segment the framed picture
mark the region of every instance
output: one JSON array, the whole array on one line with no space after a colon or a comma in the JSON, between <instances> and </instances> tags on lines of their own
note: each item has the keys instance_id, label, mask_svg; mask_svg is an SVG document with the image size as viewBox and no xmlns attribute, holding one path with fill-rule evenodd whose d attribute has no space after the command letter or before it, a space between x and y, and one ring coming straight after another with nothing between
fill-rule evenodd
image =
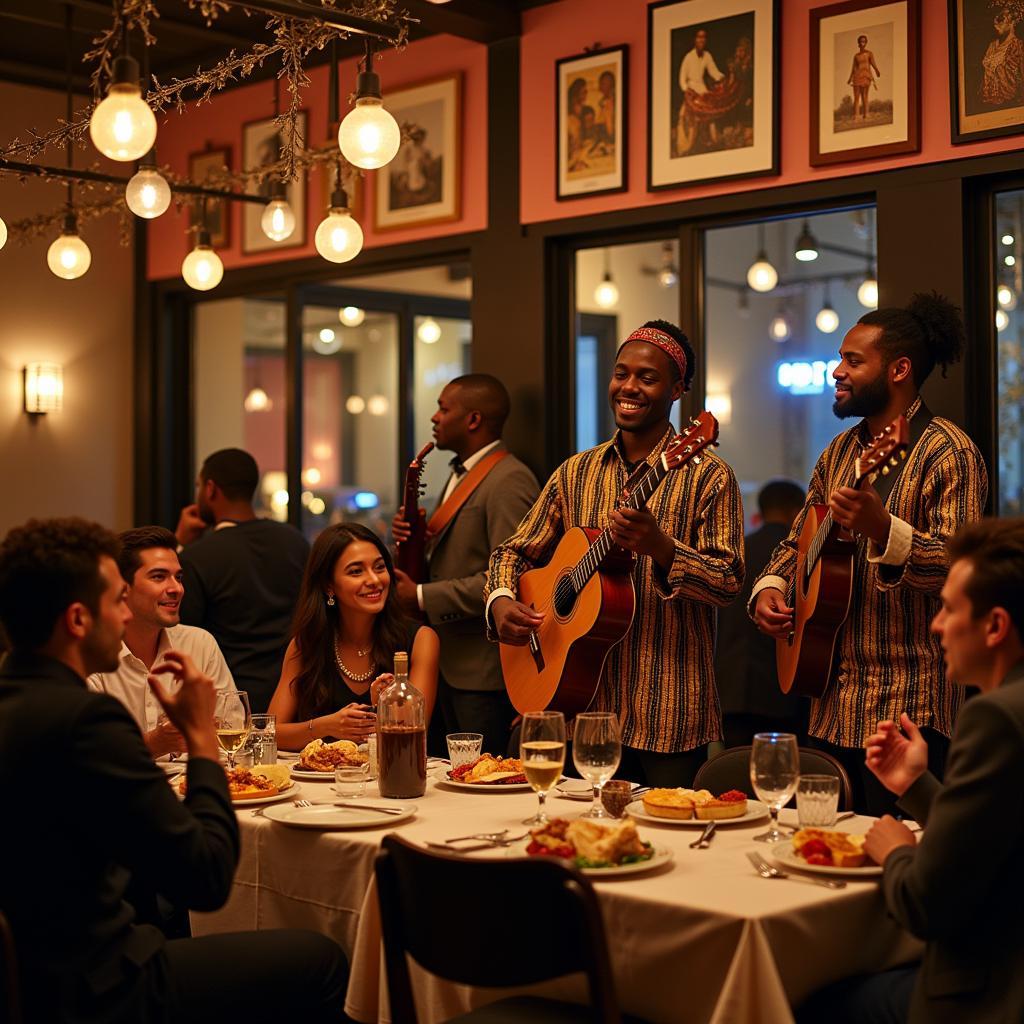
<instances>
[{"instance_id":1,"label":"framed picture","mask_svg":"<svg viewBox=\"0 0 1024 1024\"><path fill-rule=\"evenodd\" d=\"M374 227L378 231L458 220L461 210L461 75L457 74L390 92L385 96L385 105L400 125L409 125L412 137L402 143L395 158L377 172L375 186Z\"/></svg>"},{"instance_id":2,"label":"framed picture","mask_svg":"<svg viewBox=\"0 0 1024 1024\"><path fill-rule=\"evenodd\" d=\"M773 174L779 172L778 109L777 83L779 78L778 0L662 0L648 7L648 189L652 191L708 182Z\"/></svg>"},{"instance_id":3,"label":"framed picture","mask_svg":"<svg viewBox=\"0 0 1024 1024\"><path fill-rule=\"evenodd\" d=\"M810 163L814 166L920 151L920 0L848 0L810 11Z\"/></svg>"},{"instance_id":4,"label":"framed picture","mask_svg":"<svg viewBox=\"0 0 1024 1024\"><path fill-rule=\"evenodd\" d=\"M263 208L259 204L247 202L242 204L242 251L247 254L300 246L305 243L306 229L306 183L304 173L296 181L288 183L286 188L287 198L296 219L295 231L287 239L277 242L266 236L260 227ZM273 118L243 124L242 140L242 166L247 171L275 163L281 158L282 136ZM264 195L270 200L273 183L269 178L257 182L254 177L247 191ZM302 137L306 137L307 114L302 110L298 116L298 130Z\"/></svg>"},{"instance_id":5,"label":"framed picture","mask_svg":"<svg viewBox=\"0 0 1024 1024\"><path fill-rule=\"evenodd\" d=\"M191 154L188 159L188 177L192 184L218 186L216 177L224 168L231 169L231 151L229 146L214 146L208 143L203 152ZM230 241L230 202L218 199L206 199L206 223L211 236L211 245L216 249L226 248ZM203 199L195 197L189 205L189 222L191 227L198 229L203 215Z\"/></svg>"},{"instance_id":6,"label":"framed picture","mask_svg":"<svg viewBox=\"0 0 1024 1024\"><path fill-rule=\"evenodd\" d=\"M985 138L1024 133L1024 4L1017 0L985 2L981 0L949 0L949 33L952 143L959 144Z\"/></svg>"},{"instance_id":7,"label":"framed picture","mask_svg":"<svg viewBox=\"0 0 1024 1024\"><path fill-rule=\"evenodd\" d=\"M627 46L618 46L562 59L556 62L556 95L557 99L556 142L557 155L556 196L559 200L584 196L624 191L627 186Z\"/></svg>"}]
</instances>

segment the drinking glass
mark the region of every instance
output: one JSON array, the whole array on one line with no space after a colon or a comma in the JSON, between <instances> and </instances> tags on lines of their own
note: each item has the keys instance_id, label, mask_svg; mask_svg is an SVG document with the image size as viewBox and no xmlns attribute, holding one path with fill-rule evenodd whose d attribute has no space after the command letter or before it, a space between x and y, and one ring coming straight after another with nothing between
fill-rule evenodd
<instances>
[{"instance_id":1,"label":"drinking glass","mask_svg":"<svg viewBox=\"0 0 1024 1024\"><path fill-rule=\"evenodd\" d=\"M601 789L618 768L621 758L621 737L617 716L609 712L585 712L576 716L573 733L572 754L574 764L583 778L590 782L593 790L593 798L591 808L580 817L586 818L608 818L601 801Z\"/></svg>"},{"instance_id":2,"label":"drinking glass","mask_svg":"<svg viewBox=\"0 0 1024 1024\"><path fill-rule=\"evenodd\" d=\"M560 712L539 711L523 714L520 743L520 757L524 773L530 785L538 795L539 805L537 815L522 822L527 825L544 825L548 820L545 811L545 801L547 793L560 779L565 762L566 744L566 733L564 715Z\"/></svg>"},{"instance_id":3,"label":"drinking glass","mask_svg":"<svg viewBox=\"0 0 1024 1024\"><path fill-rule=\"evenodd\" d=\"M483 734L463 732L448 734L446 738L451 770L453 771L462 765L476 760L481 755L483 742Z\"/></svg>"},{"instance_id":4,"label":"drinking glass","mask_svg":"<svg viewBox=\"0 0 1024 1024\"><path fill-rule=\"evenodd\" d=\"M369 765L367 763L359 766L338 766L335 771L335 791L338 796L350 799L358 799L364 796L365 787L369 774Z\"/></svg>"},{"instance_id":5,"label":"drinking glass","mask_svg":"<svg viewBox=\"0 0 1024 1024\"><path fill-rule=\"evenodd\" d=\"M757 797L769 807L771 819L769 830L753 837L756 841L773 842L786 838L778 827L778 813L795 792L799 778L799 756L796 735L783 733L761 733L754 736L750 764L750 778Z\"/></svg>"},{"instance_id":6,"label":"drinking glass","mask_svg":"<svg viewBox=\"0 0 1024 1024\"><path fill-rule=\"evenodd\" d=\"M230 769L234 769L235 765L234 755L246 741L252 728L252 718L249 701L248 693L244 691L232 691L217 694L215 708L215 726L219 745L226 752Z\"/></svg>"},{"instance_id":7,"label":"drinking glass","mask_svg":"<svg viewBox=\"0 0 1024 1024\"><path fill-rule=\"evenodd\" d=\"M838 808L839 790L839 778L831 775L800 775L796 794L799 823L801 828L830 828L835 822Z\"/></svg>"},{"instance_id":8,"label":"drinking glass","mask_svg":"<svg viewBox=\"0 0 1024 1024\"><path fill-rule=\"evenodd\" d=\"M252 730L249 742L253 755L253 764L258 765L271 765L277 763L276 714L253 714L251 718L252 722Z\"/></svg>"}]
</instances>

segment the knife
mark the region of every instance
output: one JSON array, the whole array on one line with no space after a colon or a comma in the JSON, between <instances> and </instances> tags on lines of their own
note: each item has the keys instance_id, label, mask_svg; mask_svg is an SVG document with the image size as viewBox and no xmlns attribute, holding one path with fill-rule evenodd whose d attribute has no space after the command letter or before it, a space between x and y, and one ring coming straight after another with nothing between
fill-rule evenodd
<instances>
[{"instance_id":1,"label":"knife","mask_svg":"<svg viewBox=\"0 0 1024 1024\"><path fill-rule=\"evenodd\" d=\"M332 806L343 808L372 811L387 815L402 815L406 814L406 810L397 808L384 807L359 803L341 802L333 802Z\"/></svg>"},{"instance_id":2,"label":"knife","mask_svg":"<svg viewBox=\"0 0 1024 1024\"><path fill-rule=\"evenodd\" d=\"M714 819L708 822L699 838L690 844L690 848L699 849L707 848L715 832L717 823Z\"/></svg>"}]
</instances>

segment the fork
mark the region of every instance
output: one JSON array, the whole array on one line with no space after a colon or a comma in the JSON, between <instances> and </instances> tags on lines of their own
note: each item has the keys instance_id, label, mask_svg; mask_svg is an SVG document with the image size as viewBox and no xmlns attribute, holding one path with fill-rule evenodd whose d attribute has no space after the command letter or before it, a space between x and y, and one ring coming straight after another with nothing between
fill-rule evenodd
<instances>
[{"instance_id":1,"label":"fork","mask_svg":"<svg viewBox=\"0 0 1024 1024\"><path fill-rule=\"evenodd\" d=\"M448 844L471 840L475 840L497 842L502 840L508 833L507 828L497 832L473 834L461 837L456 837L443 841Z\"/></svg>"},{"instance_id":2,"label":"fork","mask_svg":"<svg viewBox=\"0 0 1024 1024\"><path fill-rule=\"evenodd\" d=\"M690 849L707 849L714 835L716 828L716 822L713 820L708 822L698 839L688 845Z\"/></svg>"},{"instance_id":3,"label":"fork","mask_svg":"<svg viewBox=\"0 0 1024 1024\"><path fill-rule=\"evenodd\" d=\"M754 852L748 852L747 856L761 877L775 879L773 878L796 880L825 887L834 890L846 888L846 882L830 879L823 879L807 877L786 872L770 864Z\"/></svg>"},{"instance_id":4,"label":"fork","mask_svg":"<svg viewBox=\"0 0 1024 1024\"><path fill-rule=\"evenodd\" d=\"M434 848L444 850L450 853L462 854L487 849L505 848L512 843L526 838L529 833L523 833L523 835L506 837L482 842L475 845L462 847L453 847L443 843L426 841L426 845Z\"/></svg>"},{"instance_id":5,"label":"fork","mask_svg":"<svg viewBox=\"0 0 1024 1024\"><path fill-rule=\"evenodd\" d=\"M252 817L265 817L266 805L259 807L253 811ZM295 807L308 807L312 805L308 801L301 799L292 800Z\"/></svg>"}]
</instances>

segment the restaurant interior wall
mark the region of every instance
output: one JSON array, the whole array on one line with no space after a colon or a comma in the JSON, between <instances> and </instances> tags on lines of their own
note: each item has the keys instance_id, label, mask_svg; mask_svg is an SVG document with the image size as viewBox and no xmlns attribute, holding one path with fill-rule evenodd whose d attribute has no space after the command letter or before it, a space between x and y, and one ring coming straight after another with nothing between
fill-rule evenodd
<instances>
[{"instance_id":1,"label":"restaurant interior wall","mask_svg":"<svg viewBox=\"0 0 1024 1024\"><path fill-rule=\"evenodd\" d=\"M0 299L3 305L0 344L0 479L4 480L0 516L0 535L31 516L84 515L117 530L132 525L133 312L134 308L132 249L121 245L117 220L108 216L84 225L81 232L92 252L92 270L78 281L58 281L47 268L46 255L52 237L37 238L23 245L10 238L0 254ZM27 125L49 125L64 115L65 99L60 92L2 82L0 86L0 140L22 135ZM64 198L63 185L33 180L21 183L9 176L0 178L0 210L7 224L59 206ZM22 366L31 361L50 361L63 365L64 394L62 410L30 417L22 408ZM99 161L104 170L115 170L107 161Z\"/></svg>"}]
</instances>

